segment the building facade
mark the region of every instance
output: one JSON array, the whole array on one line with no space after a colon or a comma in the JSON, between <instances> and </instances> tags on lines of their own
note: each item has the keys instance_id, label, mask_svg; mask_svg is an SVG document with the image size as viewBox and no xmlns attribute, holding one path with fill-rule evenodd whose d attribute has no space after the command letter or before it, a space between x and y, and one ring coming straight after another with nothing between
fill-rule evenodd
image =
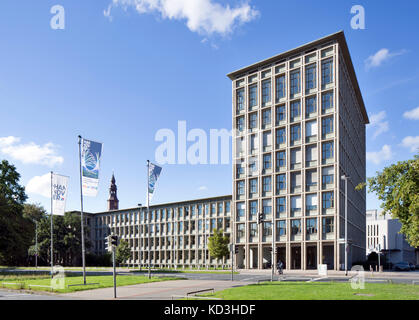
<instances>
[{"instance_id":1,"label":"building facade","mask_svg":"<svg viewBox=\"0 0 419 320\"><path fill-rule=\"evenodd\" d=\"M211 258L208 249L208 239L214 229L222 229L225 235L230 236L231 232L231 195L211 198L192 200L188 201L156 205L150 206L149 217L147 220L147 207L140 207L128 209L102 212L90 216L90 224L92 244L92 251L96 254L104 254L106 250L105 238L111 234L118 235L120 239L128 242L131 248L132 255L130 260L125 262L126 266L147 267L150 255L150 263L152 267L160 268L165 267L193 268L208 267L231 267L231 261L230 257L220 261Z\"/></svg>"},{"instance_id":2,"label":"building facade","mask_svg":"<svg viewBox=\"0 0 419 320\"><path fill-rule=\"evenodd\" d=\"M404 261L412 263L416 265L419 264L419 251L408 244L404 235L400 233L401 224L398 219L394 219L389 215L384 215L378 212L378 210L368 210L366 215L367 227L367 236L366 241L367 255L373 252L379 252L385 256L385 260L393 265L399 262Z\"/></svg>"},{"instance_id":3,"label":"building facade","mask_svg":"<svg viewBox=\"0 0 419 320\"><path fill-rule=\"evenodd\" d=\"M234 229L233 242L238 245L237 266L245 268L267 268L274 261L283 260L286 269L316 269L318 264L327 264L329 269L342 270L344 262L345 185L340 176L348 176L348 239L349 245L348 262L365 259L365 226L366 198L365 191L355 191L355 186L366 180L365 127L369 122L343 31L334 34L230 73L228 77L232 80L233 144L233 178L232 217ZM262 223L258 221L258 215L262 213ZM272 246L275 254L272 259Z\"/></svg>"}]
</instances>

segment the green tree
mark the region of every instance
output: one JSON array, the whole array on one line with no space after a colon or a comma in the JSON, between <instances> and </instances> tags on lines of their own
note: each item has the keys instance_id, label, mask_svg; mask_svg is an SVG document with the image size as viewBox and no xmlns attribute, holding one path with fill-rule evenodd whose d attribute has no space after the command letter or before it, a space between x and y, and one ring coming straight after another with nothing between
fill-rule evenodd
<instances>
[{"instance_id":1,"label":"green tree","mask_svg":"<svg viewBox=\"0 0 419 320\"><path fill-rule=\"evenodd\" d=\"M128 242L124 240L120 240L119 244L116 249L115 256L115 260L118 265L131 258L131 250L130 246Z\"/></svg>"},{"instance_id":2,"label":"green tree","mask_svg":"<svg viewBox=\"0 0 419 320\"><path fill-rule=\"evenodd\" d=\"M23 205L27 198L23 186L19 185L20 176L15 167L5 160L0 162L0 264L9 265L22 265L26 263L28 256L28 251L35 233L33 222L29 219L25 218L23 214Z\"/></svg>"},{"instance_id":3,"label":"green tree","mask_svg":"<svg viewBox=\"0 0 419 320\"><path fill-rule=\"evenodd\" d=\"M412 247L419 247L419 153L412 160L402 161L385 168L382 172L377 172L376 176L367 179L366 183L357 186L358 190L368 186L369 192L375 193L382 202L381 206L385 214L391 214L393 218L397 218L402 225L401 232L405 235L407 240Z\"/></svg>"},{"instance_id":4,"label":"green tree","mask_svg":"<svg viewBox=\"0 0 419 320\"><path fill-rule=\"evenodd\" d=\"M229 245L230 241L228 236L224 236L223 231L220 229L214 229L213 231L213 235L209 238L209 242L208 246L210 255L212 257L220 260L229 255Z\"/></svg>"}]
</instances>

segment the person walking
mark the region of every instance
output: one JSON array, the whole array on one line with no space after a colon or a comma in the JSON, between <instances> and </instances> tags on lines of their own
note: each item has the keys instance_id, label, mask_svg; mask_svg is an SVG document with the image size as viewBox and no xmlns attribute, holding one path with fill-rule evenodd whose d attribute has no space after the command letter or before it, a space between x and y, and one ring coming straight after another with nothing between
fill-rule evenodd
<instances>
[{"instance_id":1,"label":"person walking","mask_svg":"<svg viewBox=\"0 0 419 320\"><path fill-rule=\"evenodd\" d=\"M283 274L283 263L280 259L277 264L278 275L279 273L280 275Z\"/></svg>"}]
</instances>

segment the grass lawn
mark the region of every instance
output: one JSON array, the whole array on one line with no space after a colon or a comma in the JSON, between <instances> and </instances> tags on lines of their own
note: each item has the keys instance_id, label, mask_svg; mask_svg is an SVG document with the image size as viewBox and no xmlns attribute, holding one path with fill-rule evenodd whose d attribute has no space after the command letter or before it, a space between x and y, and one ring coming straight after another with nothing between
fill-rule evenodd
<instances>
[{"instance_id":1,"label":"grass lawn","mask_svg":"<svg viewBox=\"0 0 419 320\"><path fill-rule=\"evenodd\" d=\"M31 285L51 286L51 279L49 275L43 275L35 274L31 275L5 274L0 274L0 287L15 289L29 289L29 284ZM66 293L84 290L95 289L100 288L113 287L113 276L86 276L86 283L99 283L95 285L77 286L66 287L69 285L76 284L83 284L83 276L65 276L65 289L57 289L53 292ZM153 277L149 280L147 276L124 276L117 276L117 286L123 286L146 283L174 280L179 280L179 278L173 278L167 277L163 278L157 277ZM50 292L50 288L36 287L31 287L30 289L36 291L45 291ZM17 285L11 283L19 283Z\"/></svg>"},{"instance_id":2,"label":"grass lawn","mask_svg":"<svg viewBox=\"0 0 419 320\"><path fill-rule=\"evenodd\" d=\"M311 283L299 282L275 282L273 283L262 283L258 285L251 285L233 288L217 292L213 295L208 293L202 296L221 298L225 300L419 300L419 285L402 284L365 283L365 289L352 289L350 283L332 282L327 283L315 282Z\"/></svg>"},{"instance_id":3,"label":"grass lawn","mask_svg":"<svg viewBox=\"0 0 419 320\"><path fill-rule=\"evenodd\" d=\"M208 274L231 274L231 270L229 271L225 269L224 270L220 270L192 269L152 269L151 273L187 273ZM132 272L145 272L145 273L149 272L147 268L142 268L141 271L140 270L139 268L132 268L128 269ZM239 274L239 272L234 271L233 273L235 274Z\"/></svg>"}]
</instances>

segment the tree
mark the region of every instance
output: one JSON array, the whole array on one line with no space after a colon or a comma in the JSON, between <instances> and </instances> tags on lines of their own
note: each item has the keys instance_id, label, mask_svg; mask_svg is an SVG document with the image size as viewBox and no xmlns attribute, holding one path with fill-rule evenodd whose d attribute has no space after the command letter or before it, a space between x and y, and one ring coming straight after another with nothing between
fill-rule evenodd
<instances>
[{"instance_id":1,"label":"tree","mask_svg":"<svg viewBox=\"0 0 419 320\"><path fill-rule=\"evenodd\" d=\"M23 205L27 198L24 187L19 184L20 175L16 170L16 168L4 159L0 164L0 264L9 265L22 265L26 262L28 250L30 246L35 233L33 222L29 219L25 218L23 214Z\"/></svg>"},{"instance_id":2,"label":"tree","mask_svg":"<svg viewBox=\"0 0 419 320\"><path fill-rule=\"evenodd\" d=\"M391 214L393 218L397 218L402 225L401 231L406 237L406 239L411 246L415 247L419 247L419 153L412 160L402 161L385 168L382 172L377 172L376 177L368 178L366 183L357 186L358 190L368 186L369 192L373 192L378 195L379 200L383 201L381 206L385 214Z\"/></svg>"},{"instance_id":3,"label":"tree","mask_svg":"<svg viewBox=\"0 0 419 320\"><path fill-rule=\"evenodd\" d=\"M115 254L115 258L116 262L118 265L131 258L131 250L130 246L128 242L124 240L121 240L118 246L117 246Z\"/></svg>"},{"instance_id":4,"label":"tree","mask_svg":"<svg viewBox=\"0 0 419 320\"><path fill-rule=\"evenodd\" d=\"M209 239L209 243L208 245L210 256L217 259L223 259L223 258L228 256L229 252L229 250L228 246L230 241L229 242L229 237L223 235L223 231L220 229L214 229L213 234Z\"/></svg>"}]
</instances>

